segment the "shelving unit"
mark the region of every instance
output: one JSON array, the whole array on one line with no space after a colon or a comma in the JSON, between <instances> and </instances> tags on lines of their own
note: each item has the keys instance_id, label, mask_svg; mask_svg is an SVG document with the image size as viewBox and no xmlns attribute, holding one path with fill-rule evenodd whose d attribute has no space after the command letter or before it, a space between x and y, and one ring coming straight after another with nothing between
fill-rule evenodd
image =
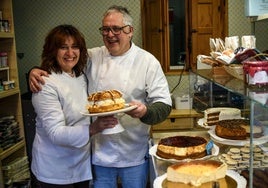
<instances>
[{"instance_id":1,"label":"shelving unit","mask_svg":"<svg viewBox=\"0 0 268 188\"><path fill-rule=\"evenodd\" d=\"M249 141L250 145L250 160L249 167L246 169L249 170L249 176L248 187L251 188L255 187L255 183L259 180L256 180L254 171L257 167L253 165L253 149L254 145L261 145L266 148L268 143L267 135L268 125L268 87L255 87L249 86L242 81L232 77L232 76L213 77L210 69L204 69L202 70L192 70L190 74L192 78L190 79L199 79L196 77L200 77L225 89L229 92L232 92L243 97L245 101L244 112L243 117L248 117L250 120L250 137ZM254 138L253 133L253 128L256 122L263 127L263 135L262 139ZM263 141L266 141L263 145ZM268 167L262 167L263 169Z\"/></svg>"},{"instance_id":2,"label":"shelving unit","mask_svg":"<svg viewBox=\"0 0 268 188\"><path fill-rule=\"evenodd\" d=\"M13 160L19 157L25 156L25 150L24 131L22 110L21 103L21 99L19 85L19 80L17 64L16 53L16 47L14 29L14 25L12 5L12 0L0 0L0 11L2 12L2 16L4 20L8 20L9 24L9 32L1 31L0 34L0 52L7 52L8 56L8 67L0 67L0 76L1 82L5 81L14 80L15 83L14 88L10 88L2 91L0 91L0 118L6 116L14 116L16 121L19 126L19 133L21 138L24 138L16 143L12 143L12 146L4 149L0 149L0 188L4 188L4 183L2 167Z\"/></svg>"}]
</instances>

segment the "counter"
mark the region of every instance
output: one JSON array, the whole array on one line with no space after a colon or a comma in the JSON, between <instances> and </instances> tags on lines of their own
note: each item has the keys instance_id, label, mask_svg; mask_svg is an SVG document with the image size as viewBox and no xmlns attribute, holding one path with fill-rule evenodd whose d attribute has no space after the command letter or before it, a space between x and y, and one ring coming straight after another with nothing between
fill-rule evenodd
<instances>
[{"instance_id":1,"label":"counter","mask_svg":"<svg viewBox=\"0 0 268 188\"><path fill-rule=\"evenodd\" d=\"M158 142L161 138L166 137L178 135L185 135L202 136L208 138L209 134L207 133L207 129L197 126L196 121L197 123L198 119L203 117L203 114L199 113L193 109L172 109L171 113L165 121L156 125L153 125L151 131L151 140L149 141L149 145L152 146L158 143ZM157 158L150 156L150 184L152 188L153 188L153 182L155 178L165 173L167 168L171 163L169 162L158 160Z\"/></svg>"},{"instance_id":2,"label":"counter","mask_svg":"<svg viewBox=\"0 0 268 188\"><path fill-rule=\"evenodd\" d=\"M158 124L152 126L152 132L177 131L183 129L191 129L195 127L196 127L196 123L199 118L203 117L203 114L197 112L193 109L172 109L171 113L170 114L165 121L162 122Z\"/></svg>"},{"instance_id":3,"label":"counter","mask_svg":"<svg viewBox=\"0 0 268 188\"><path fill-rule=\"evenodd\" d=\"M196 136L200 136L205 138L209 140L210 138L209 133L208 135L207 129L201 128L195 128L193 129L176 132L170 132L158 133L154 133L152 138L149 142L149 144L152 148L153 145L158 143L160 139L166 137L179 135ZM167 161L161 160L155 157L151 156L150 157L150 184L151 188L153 188L153 183L156 177L160 176L166 173L167 169L167 167L173 163ZM227 150L230 146L224 145L223 145L216 143L220 150L219 153L220 153ZM218 156L216 156L214 157L209 158L212 159L218 160Z\"/></svg>"}]
</instances>

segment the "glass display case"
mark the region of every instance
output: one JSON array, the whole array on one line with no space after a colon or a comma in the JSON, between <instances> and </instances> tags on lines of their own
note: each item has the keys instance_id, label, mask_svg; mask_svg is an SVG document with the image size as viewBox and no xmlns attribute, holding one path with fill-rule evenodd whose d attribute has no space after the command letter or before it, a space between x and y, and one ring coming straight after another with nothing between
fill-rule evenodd
<instances>
[{"instance_id":1,"label":"glass display case","mask_svg":"<svg viewBox=\"0 0 268 188\"><path fill-rule=\"evenodd\" d=\"M194 96L197 92L196 84L201 82L200 81L207 83L209 87L206 89L208 92L208 100L202 100L208 102L207 107L213 107L213 88L223 88L222 93L228 95L229 104L235 104L231 106L241 109L241 117L249 119L250 125L250 135L246 140L238 141L223 139L218 139L209 132L211 139L217 144L225 148L222 150L221 148L221 152L227 152L232 147L243 148L246 144L249 148L249 159L244 163L248 162L248 165L238 163L240 164L233 169L241 174L247 181L247 187L258 187L261 181L262 186L267 187L268 183L264 179L267 179L268 175L268 130L268 86L250 86L244 83L244 81L235 78L231 76L213 76L211 70L201 69L203 70L190 70L190 76L191 82L195 86L191 92ZM262 134L256 136L254 132L256 128L260 128ZM229 94L232 94L236 100L230 103L231 98ZM261 150L257 153L255 152L256 148ZM235 101L238 102L239 106L236 106ZM216 158L220 159L221 155ZM263 185L267 183L266 186Z\"/></svg>"}]
</instances>

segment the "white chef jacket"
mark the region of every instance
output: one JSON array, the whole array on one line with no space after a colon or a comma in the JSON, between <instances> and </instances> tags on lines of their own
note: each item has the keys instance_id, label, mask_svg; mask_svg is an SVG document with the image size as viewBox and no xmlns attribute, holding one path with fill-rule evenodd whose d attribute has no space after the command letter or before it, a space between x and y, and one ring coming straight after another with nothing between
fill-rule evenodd
<instances>
[{"instance_id":1,"label":"white chef jacket","mask_svg":"<svg viewBox=\"0 0 268 188\"><path fill-rule=\"evenodd\" d=\"M87 102L87 83L84 75L77 77L72 77L63 72L62 74L57 74L53 73L48 77L43 77L45 81L41 91L32 95L32 103L37 114L36 121L36 135L33 143L32 156L32 163L31 168L38 180L48 183L57 184L68 184L92 179L91 166L89 127L90 120L88 116L84 116L79 112L85 111Z\"/></svg>"},{"instance_id":2,"label":"white chef jacket","mask_svg":"<svg viewBox=\"0 0 268 188\"><path fill-rule=\"evenodd\" d=\"M162 102L171 106L171 100L167 81L159 62L153 55L132 43L131 48L124 54L120 56L111 56L105 46L94 48L88 50L90 58L88 63L87 74L89 82L89 93L103 90L116 89L123 93L123 97L127 103L133 101L139 101L146 104L157 102ZM130 117L130 116L126 114L118 120L124 128L126 130L121 133L108 135L98 134L92 137L92 163L98 165L108 167L124 167L135 166L144 163L145 156L148 155L148 145L150 126L141 122L139 119Z\"/></svg>"}]
</instances>

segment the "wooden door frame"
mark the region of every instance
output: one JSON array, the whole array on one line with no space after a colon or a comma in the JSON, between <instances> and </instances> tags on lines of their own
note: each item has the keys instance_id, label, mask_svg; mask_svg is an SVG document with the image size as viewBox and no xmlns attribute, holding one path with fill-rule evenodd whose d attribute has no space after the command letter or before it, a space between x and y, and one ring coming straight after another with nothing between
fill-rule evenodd
<instances>
[{"instance_id":1,"label":"wooden door frame","mask_svg":"<svg viewBox=\"0 0 268 188\"><path fill-rule=\"evenodd\" d=\"M163 62L170 62L170 58L169 35L169 29L168 24L169 26L168 14L165 14L161 12L158 14L164 14L162 17L161 21L162 21L160 28L158 28L161 33L163 34L161 39L163 48L165 48L162 50L166 52L167 53L162 53L161 58L162 59L158 59L160 62L163 70L166 74L169 70L169 65L166 63ZM148 46L146 46L146 36L148 31L145 29L147 28L146 23L146 17L147 11L145 5L144 7L145 1L151 1L149 0L140 0L141 14L142 34L142 45L145 50L148 50ZM164 11L168 11L168 0L160 0L162 10Z\"/></svg>"},{"instance_id":2,"label":"wooden door frame","mask_svg":"<svg viewBox=\"0 0 268 188\"><path fill-rule=\"evenodd\" d=\"M186 11L185 20L185 35L186 39L185 40L186 62L185 66L186 70L191 69L195 69L196 67L196 62L193 62L193 56L191 52L192 51L191 40L192 35L191 34L192 18L191 14L192 14L190 9L192 0L185 0L185 7ZM168 8L168 0L163 0L162 3L163 7L166 11L166 15L163 18L163 27L165 28L161 28L164 32L163 41L164 49L166 53L163 54L162 61L167 62L169 63L166 63L160 62L165 73L166 74L173 74L178 72L181 71L180 69L176 70L171 70L170 67L170 48L169 44L170 42L169 31ZM221 20L221 25L223 22L223 26L221 29L221 35L216 37L221 37L224 39L223 37L228 36L228 0L220 0L221 8L224 4L225 9L220 11L224 11L219 19ZM146 31L145 14L147 14L142 11L146 11L145 7L144 6L144 1L150 1L148 0L140 0L141 13L142 35L142 44L144 49L148 49L146 47L145 39L146 41Z\"/></svg>"}]
</instances>

